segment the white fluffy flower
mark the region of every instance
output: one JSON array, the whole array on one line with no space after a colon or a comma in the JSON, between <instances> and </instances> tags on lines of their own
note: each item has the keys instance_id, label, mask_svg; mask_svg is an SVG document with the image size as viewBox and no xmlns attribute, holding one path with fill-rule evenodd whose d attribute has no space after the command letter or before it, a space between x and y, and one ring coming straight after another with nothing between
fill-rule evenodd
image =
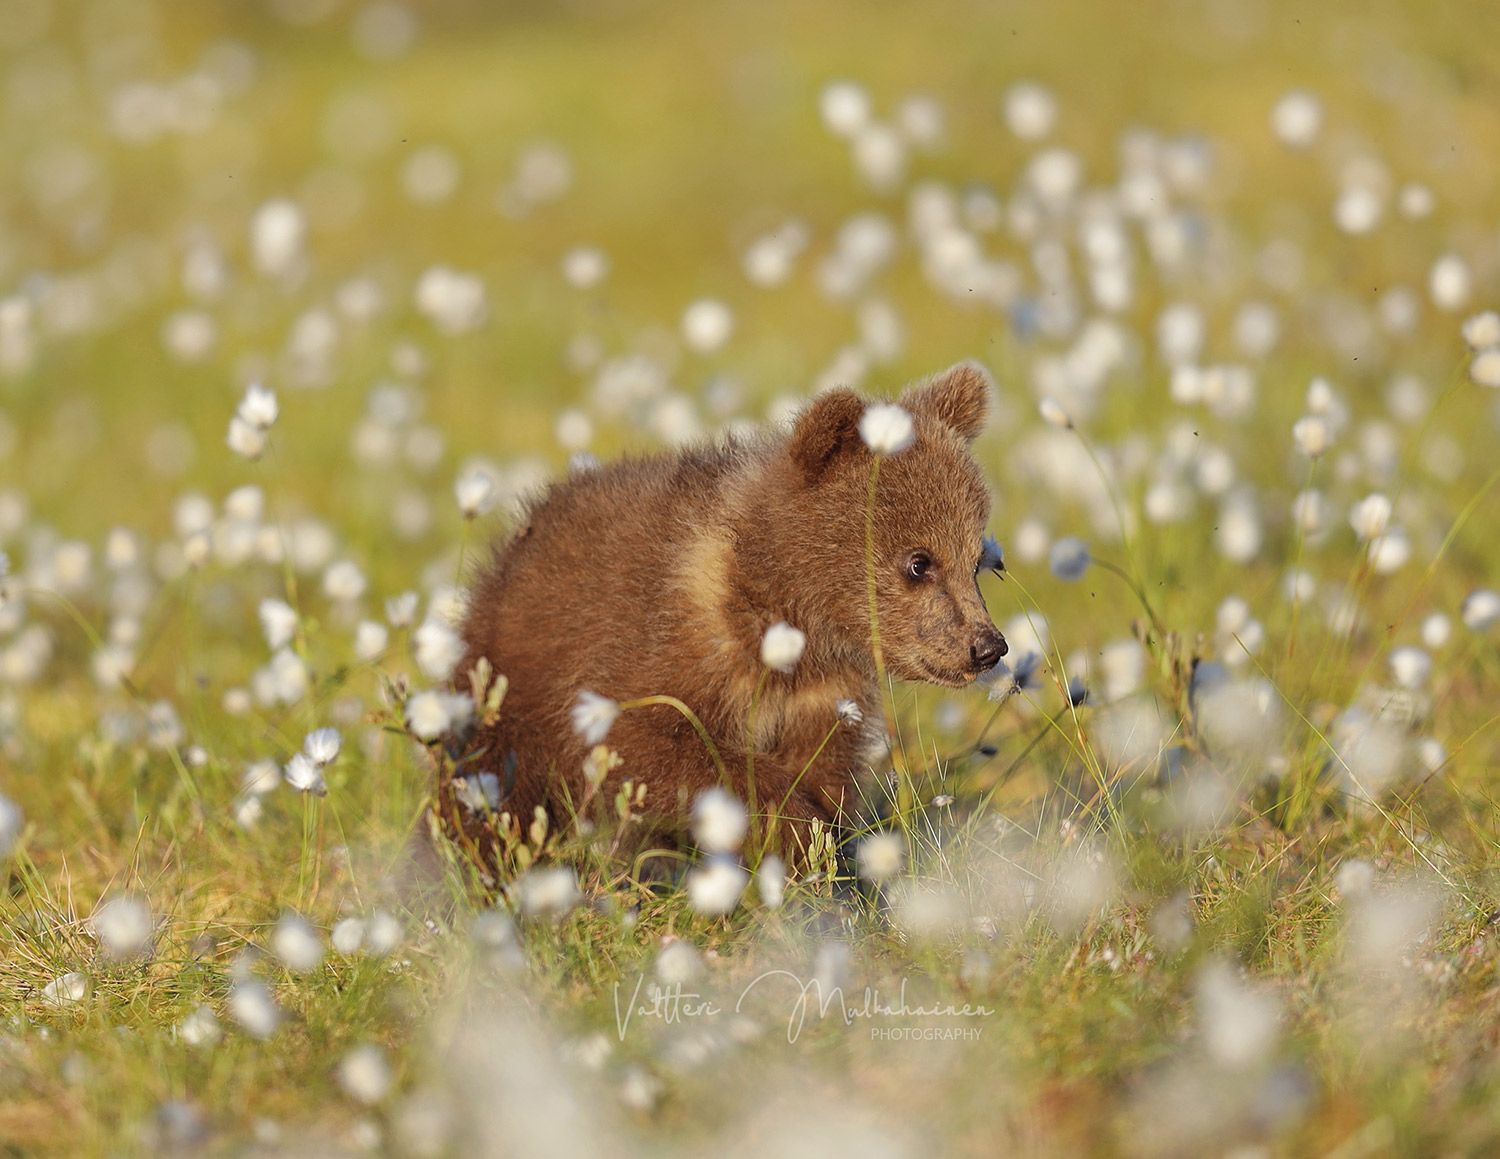
<instances>
[{"instance_id":1,"label":"white fluffy flower","mask_svg":"<svg viewBox=\"0 0 1500 1159\"><path fill-rule=\"evenodd\" d=\"M804 633L783 621L778 621L767 629L762 639L760 654L762 663L769 668L785 673L791 672L799 662L805 650L806 638Z\"/></svg>"},{"instance_id":2,"label":"white fluffy flower","mask_svg":"<svg viewBox=\"0 0 1500 1159\"><path fill-rule=\"evenodd\" d=\"M200 1005L187 1015L176 1027L178 1037L190 1047L211 1046L218 1041L222 1033L219 1022L212 1009L206 1005Z\"/></svg>"},{"instance_id":3,"label":"white fluffy flower","mask_svg":"<svg viewBox=\"0 0 1500 1159\"><path fill-rule=\"evenodd\" d=\"M859 876L866 880L879 883L890 879L900 872L905 858L905 845L901 835L893 831L881 831L868 836L859 841L856 852L856 867Z\"/></svg>"},{"instance_id":4,"label":"white fluffy flower","mask_svg":"<svg viewBox=\"0 0 1500 1159\"><path fill-rule=\"evenodd\" d=\"M1389 664L1392 676L1396 683L1406 689L1417 690L1425 685L1431 673L1433 665L1431 656L1423 649L1412 646L1403 646L1394 650L1389 657Z\"/></svg>"},{"instance_id":5,"label":"white fluffy flower","mask_svg":"<svg viewBox=\"0 0 1500 1159\"><path fill-rule=\"evenodd\" d=\"M270 941L272 952L290 970L296 973L310 973L321 965L324 955L323 942L317 930L304 918L289 910L281 916L273 930Z\"/></svg>"},{"instance_id":6,"label":"white fluffy flower","mask_svg":"<svg viewBox=\"0 0 1500 1159\"><path fill-rule=\"evenodd\" d=\"M268 645L273 651L282 648L291 642L295 633L298 621L298 614L291 605L280 599L268 598L262 600L258 607L258 614L264 635Z\"/></svg>"},{"instance_id":7,"label":"white fluffy flower","mask_svg":"<svg viewBox=\"0 0 1500 1159\"><path fill-rule=\"evenodd\" d=\"M1469 373L1471 380L1477 385L1492 389L1500 389L1500 347L1493 347L1477 353L1470 362Z\"/></svg>"},{"instance_id":8,"label":"white fluffy flower","mask_svg":"<svg viewBox=\"0 0 1500 1159\"><path fill-rule=\"evenodd\" d=\"M378 658L388 647L389 633L385 625L373 620L362 620L356 627L353 645L353 650L356 657L363 662L371 662Z\"/></svg>"},{"instance_id":9,"label":"white fluffy flower","mask_svg":"<svg viewBox=\"0 0 1500 1159\"><path fill-rule=\"evenodd\" d=\"M737 862L726 858L713 858L692 870L687 877L686 888L689 903L697 913L707 916L726 915L735 909L749 881L749 875Z\"/></svg>"},{"instance_id":10,"label":"white fluffy flower","mask_svg":"<svg viewBox=\"0 0 1500 1159\"><path fill-rule=\"evenodd\" d=\"M341 737L337 730L331 727L325 727L310 732L305 738L303 750L312 761L320 767L329 766L337 757L341 748Z\"/></svg>"},{"instance_id":11,"label":"white fluffy flower","mask_svg":"<svg viewBox=\"0 0 1500 1159\"><path fill-rule=\"evenodd\" d=\"M324 573L322 583L324 593L332 600L343 603L351 602L358 599L365 592L367 585L366 577L356 563L349 560L340 560L330 565Z\"/></svg>"},{"instance_id":12,"label":"white fluffy flower","mask_svg":"<svg viewBox=\"0 0 1500 1159\"><path fill-rule=\"evenodd\" d=\"M252 383L248 387L237 409L237 416L244 422L261 431L268 430L277 420L279 413L279 406L275 392L256 383Z\"/></svg>"},{"instance_id":13,"label":"white fluffy flower","mask_svg":"<svg viewBox=\"0 0 1500 1159\"><path fill-rule=\"evenodd\" d=\"M780 907L785 890L787 874L785 864L780 857L773 854L765 857L757 868L755 876L756 887L762 902L767 908L773 910Z\"/></svg>"},{"instance_id":14,"label":"white fluffy flower","mask_svg":"<svg viewBox=\"0 0 1500 1159\"><path fill-rule=\"evenodd\" d=\"M1349 524L1361 540L1372 540L1382 535L1389 525L1393 512L1393 505L1388 497L1379 493L1374 493L1352 505L1349 515Z\"/></svg>"},{"instance_id":15,"label":"white fluffy flower","mask_svg":"<svg viewBox=\"0 0 1500 1159\"><path fill-rule=\"evenodd\" d=\"M406 706L406 723L411 732L423 741L432 742L466 723L473 711L473 700L461 694L427 690L415 694L408 699Z\"/></svg>"},{"instance_id":16,"label":"white fluffy flower","mask_svg":"<svg viewBox=\"0 0 1500 1159\"><path fill-rule=\"evenodd\" d=\"M1328 450L1332 442L1332 430L1326 417L1319 415L1307 415L1297 420L1292 427L1293 438L1301 452L1312 459L1318 458Z\"/></svg>"},{"instance_id":17,"label":"white fluffy flower","mask_svg":"<svg viewBox=\"0 0 1500 1159\"><path fill-rule=\"evenodd\" d=\"M522 913L531 916L559 916L573 909L581 899L574 870L567 867L558 866L529 870L515 885Z\"/></svg>"},{"instance_id":18,"label":"white fluffy flower","mask_svg":"<svg viewBox=\"0 0 1500 1159\"><path fill-rule=\"evenodd\" d=\"M71 1005L82 1001L87 993L87 976L77 971L66 973L54 979L42 988L42 997L49 1003L56 1006Z\"/></svg>"},{"instance_id":19,"label":"white fluffy flower","mask_svg":"<svg viewBox=\"0 0 1500 1159\"><path fill-rule=\"evenodd\" d=\"M231 986L228 997L227 1006L231 1018L247 1033L255 1038L266 1039L275 1033L282 1019L282 1014L268 986L260 980L251 978L238 981Z\"/></svg>"},{"instance_id":20,"label":"white fluffy flower","mask_svg":"<svg viewBox=\"0 0 1500 1159\"><path fill-rule=\"evenodd\" d=\"M690 348L700 353L711 353L718 350L727 342L733 331L733 316L728 306L718 300L702 299L691 304L683 314L681 325L684 339Z\"/></svg>"},{"instance_id":21,"label":"white fluffy flower","mask_svg":"<svg viewBox=\"0 0 1500 1159\"><path fill-rule=\"evenodd\" d=\"M351 1049L341 1060L337 1069L337 1079L340 1086L349 1097L367 1106L379 1103L389 1092L393 1084L393 1075L384 1051L375 1044L364 1044Z\"/></svg>"},{"instance_id":22,"label":"white fluffy flower","mask_svg":"<svg viewBox=\"0 0 1500 1159\"><path fill-rule=\"evenodd\" d=\"M1007 126L1014 135L1024 140L1033 141L1044 138L1051 132L1056 120L1057 108L1055 99L1049 90L1034 82L1020 82L1012 86L1005 94L1003 112Z\"/></svg>"},{"instance_id":23,"label":"white fluffy flower","mask_svg":"<svg viewBox=\"0 0 1500 1159\"><path fill-rule=\"evenodd\" d=\"M415 657L419 666L428 678L437 681L448 680L454 668L463 657L465 649L462 640L449 625L438 619L429 617L414 631L413 640Z\"/></svg>"},{"instance_id":24,"label":"white fluffy flower","mask_svg":"<svg viewBox=\"0 0 1500 1159\"><path fill-rule=\"evenodd\" d=\"M327 789L321 768L306 753L298 752L285 765L283 775L288 785L296 791L310 793L320 796L326 795Z\"/></svg>"},{"instance_id":25,"label":"white fluffy flower","mask_svg":"<svg viewBox=\"0 0 1500 1159\"><path fill-rule=\"evenodd\" d=\"M1091 555L1088 547L1083 541L1075 537L1066 537L1056 541L1052 546L1049 555L1049 565L1052 573L1056 578L1067 581L1080 580L1087 571L1091 561Z\"/></svg>"},{"instance_id":26,"label":"white fluffy flower","mask_svg":"<svg viewBox=\"0 0 1500 1159\"><path fill-rule=\"evenodd\" d=\"M820 96L820 111L823 121L830 131L842 137L852 137L868 124L870 117L870 99L864 89L856 83L848 81L832 82L824 88Z\"/></svg>"},{"instance_id":27,"label":"white fluffy flower","mask_svg":"<svg viewBox=\"0 0 1500 1159\"><path fill-rule=\"evenodd\" d=\"M20 807L4 796L0 794L0 861L7 859L14 850L24 826L24 814Z\"/></svg>"},{"instance_id":28,"label":"white fluffy flower","mask_svg":"<svg viewBox=\"0 0 1500 1159\"><path fill-rule=\"evenodd\" d=\"M473 519L489 510L495 496L495 488L493 480L487 473L477 470L469 470L460 475L455 482L455 494L461 513L465 519Z\"/></svg>"},{"instance_id":29,"label":"white fluffy flower","mask_svg":"<svg viewBox=\"0 0 1500 1159\"><path fill-rule=\"evenodd\" d=\"M149 906L144 898L134 895L123 895L108 899L100 904L92 918L92 926L95 934L108 957L117 960L139 957L149 950L154 928L154 920Z\"/></svg>"},{"instance_id":30,"label":"white fluffy flower","mask_svg":"<svg viewBox=\"0 0 1500 1159\"><path fill-rule=\"evenodd\" d=\"M601 744L612 727L620 712L619 704L614 700L589 690L583 690L578 695L571 711L573 728L589 745Z\"/></svg>"},{"instance_id":31,"label":"white fluffy flower","mask_svg":"<svg viewBox=\"0 0 1500 1159\"><path fill-rule=\"evenodd\" d=\"M1466 596L1461 609L1461 617L1466 627L1473 631L1484 631L1500 620L1500 594L1491 589L1477 589Z\"/></svg>"},{"instance_id":32,"label":"white fluffy flower","mask_svg":"<svg viewBox=\"0 0 1500 1159\"><path fill-rule=\"evenodd\" d=\"M256 460L264 453L267 443L265 431L247 422L238 415L231 417L226 438L226 445L235 453L248 460Z\"/></svg>"},{"instance_id":33,"label":"white fluffy flower","mask_svg":"<svg viewBox=\"0 0 1500 1159\"><path fill-rule=\"evenodd\" d=\"M720 787L713 787L699 794L694 802L692 812L692 833L700 848L711 853L728 853L740 848L748 829L748 815L744 804L732 794Z\"/></svg>"},{"instance_id":34,"label":"white fluffy flower","mask_svg":"<svg viewBox=\"0 0 1500 1159\"><path fill-rule=\"evenodd\" d=\"M901 452L911 446L915 436L913 423L910 415L904 408L894 404L874 404L866 408L859 422L859 434L866 445L874 454L891 455Z\"/></svg>"},{"instance_id":35,"label":"white fluffy flower","mask_svg":"<svg viewBox=\"0 0 1500 1159\"><path fill-rule=\"evenodd\" d=\"M1071 429L1073 425L1071 417L1058 401L1050 397L1044 397L1039 402L1038 409L1041 416L1046 423L1058 429Z\"/></svg>"},{"instance_id":36,"label":"white fluffy flower","mask_svg":"<svg viewBox=\"0 0 1500 1159\"><path fill-rule=\"evenodd\" d=\"M1461 330L1465 342L1476 352L1500 345L1500 314L1493 310L1488 310L1472 316L1463 323Z\"/></svg>"},{"instance_id":37,"label":"white fluffy flower","mask_svg":"<svg viewBox=\"0 0 1500 1159\"><path fill-rule=\"evenodd\" d=\"M1305 148L1315 140L1321 127L1323 114L1321 102L1314 94L1301 90L1295 90L1284 95L1273 107L1271 115L1271 125L1274 133L1285 145L1295 148Z\"/></svg>"}]
</instances>

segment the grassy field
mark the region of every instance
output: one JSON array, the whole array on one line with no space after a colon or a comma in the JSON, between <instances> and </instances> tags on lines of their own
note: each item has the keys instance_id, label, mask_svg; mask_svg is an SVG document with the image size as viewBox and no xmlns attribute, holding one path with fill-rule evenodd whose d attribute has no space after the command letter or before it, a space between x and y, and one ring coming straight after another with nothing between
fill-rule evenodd
<instances>
[{"instance_id":1,"label":"grassy field","mask_svg":"<svg viewBox=\"0 0 1500 1159\"><path fill-rule=\"evenodd\" d=\"M1500 1148L1497 815L1500 527L1500 215L1500 7L1417 3L606 5L16 1L0 7L0 759L0 1154L764 1154L1483 1155ZM693 886L643 882L608 852L613 826L543 845L496 900L458 866L421 856L431 759L404 729L408 696L446 686L441 647L469 566L525 495L585 454L605 458L779 420L821 386L845 382L877 396L965 357L985 361L1000 382L998 416L978 445L1008 570L983 588L1012 649L1008 671L966 694L896 687L893 749L914 807L847 860L780 876L747 849L752 881L725 916Z\"/></svg>"}]
</instances>

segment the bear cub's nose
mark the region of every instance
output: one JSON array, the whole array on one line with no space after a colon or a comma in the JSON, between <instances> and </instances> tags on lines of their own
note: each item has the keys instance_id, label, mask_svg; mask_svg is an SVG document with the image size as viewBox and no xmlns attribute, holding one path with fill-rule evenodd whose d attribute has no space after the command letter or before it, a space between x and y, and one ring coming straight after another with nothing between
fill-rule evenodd
<instances>
[{"instance_id":1,"label":"bear cub's nose","mask_svg":"<svg viewBox=\"0 0 1500 1159\"><path fill-rule=\"evenodd\" d=\"M983 672L993 667L1008 652L1008 647L1002 635L992 627L982 632L970 648L970 659L972 668L977 672Z\"/></svg>"}]
</instances>

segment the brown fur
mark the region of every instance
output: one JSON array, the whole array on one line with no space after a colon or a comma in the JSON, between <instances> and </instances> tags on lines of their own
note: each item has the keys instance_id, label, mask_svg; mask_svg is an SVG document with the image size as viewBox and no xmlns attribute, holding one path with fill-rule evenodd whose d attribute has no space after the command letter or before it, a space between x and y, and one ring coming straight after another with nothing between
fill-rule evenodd
<instances>
[{"instance_id":1,"label":"brown fur","mask_svg":"<svg viewBox=\"0 0 1500 1159\"><path fill-rule=\"evenodd\" d=\"M500 772L507 792L501 807L525 828L538 805L561 823L586 791L581 768L589 748L572 727L569 711L583 688L623 701L654 694L674 695L695 710L722 752L735 793L745 799L749 706L762 670L759 645L767 627L782 619L806 633L807 651L792 673L765 676L755 720L755 793L762 806L784 804L785 832L800 840L813 818L835 825L852 806L852 777L869 762L882 717L870 640L865 561L865 509L872 459L857 431L865 400L843 389L826 392L805 408L791 433L624 461L576 474L555 485L531 508L521 531L497 549L473 583L462 633L468 649L461 674L484 656L510 682L500 719L471 742L466 766ZM880 464L875 523L879 621L885 661L894 677L958 686L1004 652L974 580L990 504L988 490L968 447L983 425L991 387L982 369L965 363L907 391L900 400L914 417L916 443ZM627 777L648 786L647 808L665 823L681 822L695 795L720 780L692 725L671 707L649 706L622 713L605 742L623 757L605 792ZM838 698L855 700L867 723L837 727L816 760L808 763L835 723ZM935 566L916 581L906 572L915 551L926 552Z\"/></svg>"}]
</instances>

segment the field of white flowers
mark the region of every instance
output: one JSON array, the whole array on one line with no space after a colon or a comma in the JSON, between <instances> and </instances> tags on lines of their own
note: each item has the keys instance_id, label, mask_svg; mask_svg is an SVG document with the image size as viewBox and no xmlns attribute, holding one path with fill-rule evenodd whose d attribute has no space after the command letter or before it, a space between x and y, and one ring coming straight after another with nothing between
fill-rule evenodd
<instances>
[{"instance_id":1,"label":"field of white flowers","mask_svg":"<svg viewBox=\"0 0 1500 1159\"><path fill-rule=\"evenodd\" d=\"M0 8L0 1154L779 1154L1460 1155L1500 1150L1500 782L1500 10L1415 4L873 5L565 5L393 0L11 0ZM984 361L999 381L998 414L975 448L991 480L1005 572L982 583L1012 653L983 685L962 693L897 686L891 743L910 810L840 861L700 860L678 884L638 881L605 825L584 836L533 831L497 897L428 838L429 738L472 709L448 696L465 577L528 493L593 461L782 421L820 388L845 383L877 396L965 357ZM720 797L699 809L702 845L737 849L744 809Z\"/></svg>"}]
</instances>

